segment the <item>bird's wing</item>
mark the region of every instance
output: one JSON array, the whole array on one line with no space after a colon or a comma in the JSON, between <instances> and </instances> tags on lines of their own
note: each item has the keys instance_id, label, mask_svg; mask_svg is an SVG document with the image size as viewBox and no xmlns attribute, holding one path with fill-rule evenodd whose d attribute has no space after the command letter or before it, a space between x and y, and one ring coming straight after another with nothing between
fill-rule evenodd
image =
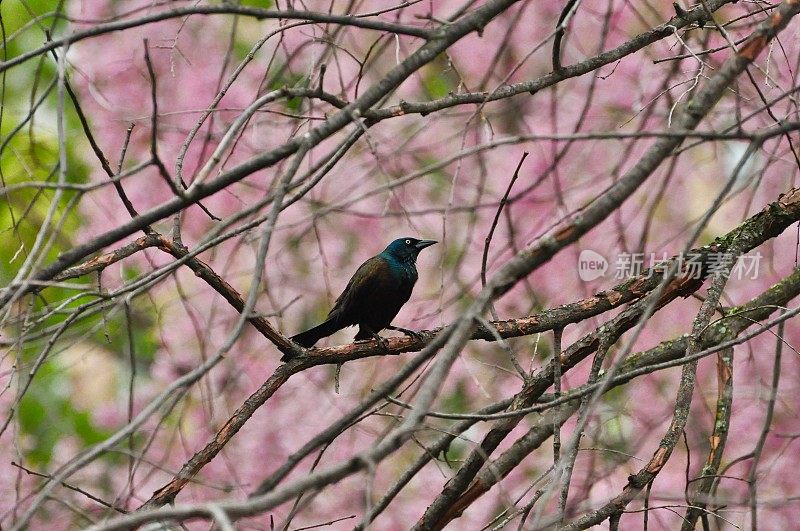
<instances>
[{"instance_id":1,"label":"bird's wing","mask_svg":"<svg viewBox=\"0 0 800 531\"><path fill-rule=\"evenodd\" d=\"M394 273L385 259L378 255L367 260L358 268L342 293L336 301L329 315L338 314L345 318L352 318L355 325L361 313L357 303L369 305L368 301L372 301L376 297L395 288L396 281Z\"/></svg>"}]
</instances>

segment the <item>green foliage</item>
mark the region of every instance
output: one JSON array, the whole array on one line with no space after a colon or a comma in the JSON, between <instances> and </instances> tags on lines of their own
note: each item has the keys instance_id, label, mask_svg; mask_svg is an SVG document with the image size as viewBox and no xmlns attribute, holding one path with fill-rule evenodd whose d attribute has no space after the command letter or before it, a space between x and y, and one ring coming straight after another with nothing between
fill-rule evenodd
<instances>
[{"instance_id":1,"label":"green foliage","mask_svg":"<svg viewBox=\"0 0 800 531\"><path fill-rule=\"evenodd\" d=\"M462 413L470 411L470 403L473 401L467 392L464 380L459 380L453 392L447 395L443 398L442 405L443 410L452 413Z\"/></svg>"},{"instance_id":2,"label":"green foliage","mask_svg":"<svg viewBox=\"0 0 800 531\"><path fill-rule=\"evenodd\" d=\"M243 6L267 9L271 8L273 6L273 2L270 0L239 0L239 4Z\"/></svg>"},{"instance_id":3,"label":"green foliage","mask_svg":"<svg viewBox=\"0 0 800 531\"><path fill-rule=\"evenodd\" d=\"M453 392L443 397L442 404L442 410L453 413L462 413L470 411L470 404L472 400L468 394L464 380L459 380ZM443 459L449 463L456 463L465 457L468 448L463 440L454 440L444 452Z\"/></svg>"},{"instance_id":4,"label":"green foliage","mask_svg":"<svg viewBox=\"0 0 800 531\"><path fill-rule=\"evenodd\" d=\"M251 51L252 47L251 43L243 39L235 39L233 43L232 52L235 59L239 62L243 61Z\"/></svg>"},{"instance_id":5,"label":"green foliage","mask_svg":"<svg viewBox=\"0 0 800 531\"><path fill-rule=\"evenodd\" d=\"M308 88L310 79L307 76L291 72L285 65L280 71L281 75L273 80L269 87L273 90L277 90L285 87L294 88ZM299 112L302 105L303 99L295 97L285 100L285 105L287 110L293 112Z\"/></svg>"},{"instance_id":6,"label":"green foliage","mask_svg":"<svg viewBox=\"0 0 800 531\"><path fill-rule=\"evenodd\" d=\"M0 186L11 186L23 183L56 183L59 178L59 144L56 131L57 95L53 81L58 77L54 57L42 56L35 66L33 61L17 67L0 79L3 83L2 120L0 124ZM56 196L53 189L27 187L0 194L0 283L8 282L26 258ZM75 192L65 191L59 199L53 221L55 225L66 217L45 258L52 261L62 250L72 246L71 236L80 226L80 218L72 211L67 217L67 206L75 197ZM67 167L63 175L68 183L83 183L87 181L88 172L79 155L80 145L74 142L66 142ZM0 3L7 34L12 34L31 19L31 15L19 7L9 8ZM25 43L40 31L34 25L9 42L8 56L12 57L26 47ZM67 101L64 126L67 131L81 129L77 117ZM52 2L32 2L27 4L35 14L52 9ZM44 99L31 120L31 103ZM44 27L59 26L60 22L53 23L53 19L42 19ZM60 299L64 294L53 294Z\"/></svg>"},{"instance_id":7,"label":"green foliage","mask_svg":"<svg viewBox=\"0 0 800 531\"><path fill-rule=\"evenodd\" d=\"M39 264L52 263L60 253L74 246L84 221L74 207L77 191L64 190L59 196L56 191L40 186L57 184L60 176L57 120L59 104L55 81L58 76L56 58L48 54L15 67L0 78L2 97L2 121L0 125L0 187L12 187L24 184L35 184L0 193L0 286L10 282L27 258L52 207L54 214L43 235L48 246ZM68 437L84 446L92 445L109 435L93 425L90 413L77 406L70 392L70 376L59 364L57 344L49 359L41 365L17 408L20 440L30 462L35 465L46 465L52 460L55 445ZM61 18L43 17L33 23L34 18L51 11L60 4L49 0L27 0L22 8L21 2L1 2L0 8L8 43L5 59L37 47L46 40L45 29L58 37L66 23ZM72 333L89 333L89 339L120 354L126 352L128 339L124 311L83 317L74 324ZM68 135L64 142L66 153L65 181L71 184L88 183L89 168L84 164L86 147L81 125L70 100L65 96L64 128ZM140 364L149 365L158 347L153 320L147 313L134 309L132 314L135 350ZM30 299L34 313L43 310L54 301L65 301L79 293L75 288L47 287ZM91 300L88 294L63 305L58 311L47 315L36 325L41 328L60 325L67 313ZM17 353L21 367L31 366L42 344L32 345ZM94 274L69 280L70 284L90 285L96 282ZM31 105L41 102L31 117ZM125 271L136 276L136 271Z\"/></svg>"},{"instance_id":8,"label":"green foliage","mask_svg":"<svg viewBox=\"0 0 800 531\"><path fill-rule=\"evenodd\" d=\"M19 405L18 412L20 431L27 457L35 464L46 465L52 459L55 443L66 437L72 437L87 447L106 438L109 434L93 425L90 413L76 406L73 401L74 393L81 393L81 389L74 388L69 375L59 363L60 358L54 356L40 367L35 376L35 382L26 392ZM95 343L115 353L120 364L127 367L127 359L122 357L128 348L128 327L124 311L106 312L86 317L73 327L73 332L92 332L86 337ZM135 307L131 313L131 325L134 331L132 336L138 371L146 370L153 361L159 345L158 337L155 333L155 323L149 313ZM33 345L28 349L24 349L19 356L23 364L32 365L40 351L41 345ZM44 324L55 324L61 321L61 314L56 314L45 320ZM83 301L75 301L70 306L79 305Z\"/></svg>"},{"instance_id":9,"label":"green foliage","mask_svg":"<svg viewBox=\"0 0 800 531\"><path fill-rule=\"evenodd\" d=\"M423 85L428 95L429 99L433 100L442 98L455 91L458 86L458 77L449 60L446 54L441 54L423 70Z\"/></svg>"},{"instance_id":10,"label":"green foliage","mask_svg":"<svg viewBox=\"0 0 800 531\"><path fill-rule=\"evenodd\" d=\"M36 376L37 384L30 387L20 402L18 412L19 425L27 459L34 465L46 465L51 461L56 443L66 437L74 437L84 445L91 445L107 438L109 434L95 427L88 412L76 409L65 391L70 388L66 375L53 361L47 361L39 369Z\"/></svg>"},{"instance_id":11,"label":"green foliage","mask_svg":"<svg viewBox=\"0 0 800 531\"><path fill-rule=\"evenodd\" d=\"M625 413L629 400L629 393L627 389L621 386L609 389L602 397L602 401L613 411L617 411L620 413L607 416L603 420L603 427L600 433L601 446L618 452L629 453L630 449L628 443L630 435L630 420ZM613 461L618 461L625 459L618 454L611 453L603 456L604 459L609 459Z\"/></svg>"},{"instance_id":12,"label":"green foliage","mask_svg":"<svg viewBox=\"0 0 800 531\"><path fill-rule=\"evenodd\" d=\"M426 196L427 200L434 204L440 204L448 201L453 179L443 168L426 173L424 177L426 186ZM416 156L416 167L423 168L436 164L441 161L433 157L423 155Z\"/></svg>"},{"instance_id":13,"label":"green foliage","mask_svg":"<svg viewBox=\"0 0 800 531\"><path fill-rule=\"evenodd\" d=\"M94 324L103 319L103 326L98 329L93 336L94 341L117 353L118 357L127 359L128 346L130 341L128 327L130 326L133 332L130 336L132 338L136 364L146 368L151 364L160 345L158 338L155 333L157 323L151 313L147 311L138 304L134 304L131 310L131 324L126 323L125 311L119 311L112 314L94 316L87 320Z\"/></svg>"},{"instance_id":14,"label":"green foliage","mask_svg":"<svg viewBox=\"0 0 800 531\"><path fill-rule=\"evenodd\" d=\"M449 87L445 79L441 75L435 74L427 75L424 79L425 87L432 99L438 99L448 95Z\"/></svg>"},{"instance_id":15,"label":"green foliage","mask_svg":"<svg viewBox=\"0 0 800 531\"><path fill-rule=\"evenodd\" d=\"M445 451L442 459L447 463L457 468L459 464L466 456L468 449L465 442L457 439L452 442Z\"/></svg>"},{"instance_id":16,"label":"green foliage","mask_svg":"<svg viewBox=\"0 0 800 531\"><path fill-rule=\"evenodd\" d=\"M442 257L443 267L446 269L455 267L459 262L464 252L464 249L456 245L450 245L444 249L444 253ZM466 304L469 304L468 300Z\"/></svg>"}]
</instances>

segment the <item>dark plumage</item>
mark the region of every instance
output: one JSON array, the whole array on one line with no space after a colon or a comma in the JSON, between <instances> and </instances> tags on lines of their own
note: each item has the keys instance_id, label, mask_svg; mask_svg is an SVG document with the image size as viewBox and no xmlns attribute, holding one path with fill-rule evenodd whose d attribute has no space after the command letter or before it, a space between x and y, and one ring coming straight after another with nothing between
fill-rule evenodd
<instances>
[{"instance_id":1,"label":"dark plumage","mask_svg":"<svg viewBox=\"0 0 800 531\"><path fill-rule=\"evenodd\" d=\"M328 336L345 327L359 325L359 330L354 340L381 339L377 333L386 328L395 329L408 334L414 333L398 327L392 327L390 323L410 297L414 285L418 277L415 261L421 250L438 242L431 240L422 240L408 237L395 240L381 253L369 259L358 268L341 295L337 299L326 320L320 324L291 338L295 342L307 348L312 346L320 339ZM291 355L285 354L282 360L286 361Z\"/></svg>"}]
</instances>

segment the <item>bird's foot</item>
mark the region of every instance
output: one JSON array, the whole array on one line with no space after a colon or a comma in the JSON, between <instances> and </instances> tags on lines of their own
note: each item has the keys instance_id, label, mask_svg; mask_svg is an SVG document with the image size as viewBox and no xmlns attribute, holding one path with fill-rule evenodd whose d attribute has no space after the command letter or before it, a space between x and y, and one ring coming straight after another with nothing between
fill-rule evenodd
<instances>
[{"instance_id":1,"label":"bird's foot","mask_svg":"<svg viewBox=\"0 0 800 531\"><path fill-rule=\"evenodd\" d=\"M381 348L382 349L386 351L389 351L389 347L387 339L377 334L374 334L373 337Z\"/></svg>"},{"instance_id":2,"label":"bird's foot","mask_svg":"<svg viewBox=\"0 0 800 531\"><path fill-rule=\"evenodd\" d=\"M388 352L390 350L389 348L388 341L373 330L368 327L364 325L360 325L359 331L355 338L356 341L362 341L375 340L381 348L383 350Z\"/></svg>"},{"instance_id":3,"label":"bird's foot","mask_svg":"<svg viewBox=\"0 0 800 531\"><path fill-rule=\"evenodd\" d=\"M423 337L421 334L415 331L401 327L393 326L389 326L385 328L392 330L400 332L418 341L422 341Z\"/></svg>"},{"instance_id":4,"label":"bird's foot","mask_svg":"<svg viewBox=\"0 0 800 531\"><path fill-rule=\"evenodd\" d=\"M372 331L367 331L371 339L360 339L364 341L375 340L378 344L383 350L388 351L389 349L388 343L387 339Z\"/></svg>"}]
</instances>

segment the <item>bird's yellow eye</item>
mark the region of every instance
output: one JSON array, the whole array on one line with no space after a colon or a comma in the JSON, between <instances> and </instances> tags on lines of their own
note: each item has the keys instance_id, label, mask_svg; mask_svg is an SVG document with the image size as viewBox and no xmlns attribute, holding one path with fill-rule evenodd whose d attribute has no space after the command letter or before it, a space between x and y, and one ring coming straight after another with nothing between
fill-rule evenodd
<instances>
[{"instance_id":1,"label":"bird's yellow eye","mask_svg":"<svg viewBox=\"0 0 800 531\"><path fill-rule=\"evenodd\" d=\"M412 244L411 243L411 241L412 240L409 239L405 240L405 243L408 245Z\"/></svg>"}]
</instances>

